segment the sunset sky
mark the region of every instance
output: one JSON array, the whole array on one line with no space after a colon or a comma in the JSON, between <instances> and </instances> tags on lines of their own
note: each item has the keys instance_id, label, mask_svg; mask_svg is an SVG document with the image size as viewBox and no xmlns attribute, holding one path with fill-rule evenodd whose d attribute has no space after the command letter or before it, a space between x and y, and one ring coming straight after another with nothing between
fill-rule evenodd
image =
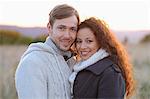
<instances>
[{"instance_id":1,"label":"sunset sky","mask_svg":"<svg viewBox=\"0 0 150 99\"><path fill-rule=\"evenodd\" d=\"M42 27L46 27L48 20L48 15L51 9L58 4L62 4L65 3L70 5L77 9L80 15L82 21L86 18L90 17L91 16L95 16L106 21L108 24L110 28L117 30L150 30L150 1L148 0L0 0L0 25L12 25L28 27L35 27L39 26Z\"/></svg>"}]
</instances>

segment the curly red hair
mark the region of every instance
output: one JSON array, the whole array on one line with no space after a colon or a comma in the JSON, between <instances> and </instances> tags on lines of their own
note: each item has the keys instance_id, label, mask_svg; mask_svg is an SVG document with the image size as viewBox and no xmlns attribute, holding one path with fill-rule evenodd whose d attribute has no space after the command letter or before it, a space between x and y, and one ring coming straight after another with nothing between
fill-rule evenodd
<instances>
[{"instance_id":1,"label":"curly red hair","mask_svg":"<svg viewBox=\"0 0 150 99\"><path fill-rule=\"evenodd\" d=\"M91 29L94 33L95 36L97 40L100 45L101 48L106 50L109 54L109 55L113 57L112 60L113 58L113 60L121 70L125 80L126 84L126 96L129 97L131 96L135 88L134 85L135 85L135 81L133 77L133 68L131 63L129 59L129 57L124 47L123 46L117 39L112 31L110 31L105 22L99 19L97 19L93 17L90 18L85 20L86 21L81 22L80 26L79 24L79 29L85 28L87 27Z\"/></svg>"}]
</instances>

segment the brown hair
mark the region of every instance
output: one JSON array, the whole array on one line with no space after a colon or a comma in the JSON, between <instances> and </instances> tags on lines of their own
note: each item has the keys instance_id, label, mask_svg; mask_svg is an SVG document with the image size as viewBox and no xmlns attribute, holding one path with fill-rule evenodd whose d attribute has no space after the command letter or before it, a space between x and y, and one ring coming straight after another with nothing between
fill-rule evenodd
<instances>
[{"instance_id":1,"label":"brown hair","mask_svg":"<svg viewBox=\"0 0 150 99\"><path fill-rule=\"evenodd\" d=\"M75 15L77 17L78 23L78 25L80 21L78 12L76 11L78 10L76 10L72 7L66 4L61 4L63 5L58 5L52 9L50 13L49 14L49 22L51 26L53 26L53 22L54 23L56 19L61 19L69 17L73 15Z\"/></svg>"},{"instance_id":2,"label":"brown hair","mask_svg":"<svg viewBox=\"0 0 150 99\"><path fill-rule=\"evenodd\" d=\"M123 75L126 83L126 93L127 97L130 97L132 94L134 90L134 84L135 86L134 82L135 83L133 76L133 71L132 66L129 60L129 57L125 49L119 41L118 41L113 33L113 32L110 31L105 22L99 19L97 19L93 17L90 18L80 23L82 24L79 25L79 29L85 28L89 28L93 31L96 38L100 46L100 48L105 49L109 54L112 58L112 59L117 66L121 69Z\"/></svg>"}]
</instances>

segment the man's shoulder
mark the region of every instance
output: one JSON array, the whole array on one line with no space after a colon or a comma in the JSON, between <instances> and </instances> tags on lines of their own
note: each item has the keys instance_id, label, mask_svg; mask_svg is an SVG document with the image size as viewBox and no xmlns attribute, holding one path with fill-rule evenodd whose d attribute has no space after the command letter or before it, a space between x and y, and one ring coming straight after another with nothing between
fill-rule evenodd
<instances>
[{"instance_id":1,"label":"man's shoulder","mask_svg":"<svg viewBox=\"0 0 150 99\"><path fill-rule=\"evenodd\" d=\"M50 50L49 52L47 51L37 50L33 50L35 51L32 51L27 54L25 52L25 56L24 54L22 58L26 58L31 59L29 58L36 59L40 59L47 56L53 56L55 54L51 53L50 54Z\"/></svg>"}]
</instances>

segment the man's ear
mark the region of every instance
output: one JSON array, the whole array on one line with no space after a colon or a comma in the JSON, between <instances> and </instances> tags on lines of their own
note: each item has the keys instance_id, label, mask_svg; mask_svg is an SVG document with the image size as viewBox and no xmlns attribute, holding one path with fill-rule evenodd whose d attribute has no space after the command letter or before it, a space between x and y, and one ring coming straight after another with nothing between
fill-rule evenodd
<instances>
[{"instance_id":1,"label":"man's ear","mask_svg":"<svg viewBox=\"0 0 150 99\"><path fill-rule=\"evenodd\" d=\"M48 33L50 34L52 31L51 29L53 28L51 27L50 23L47 24Z\"/></svg>"}]
</instances>

